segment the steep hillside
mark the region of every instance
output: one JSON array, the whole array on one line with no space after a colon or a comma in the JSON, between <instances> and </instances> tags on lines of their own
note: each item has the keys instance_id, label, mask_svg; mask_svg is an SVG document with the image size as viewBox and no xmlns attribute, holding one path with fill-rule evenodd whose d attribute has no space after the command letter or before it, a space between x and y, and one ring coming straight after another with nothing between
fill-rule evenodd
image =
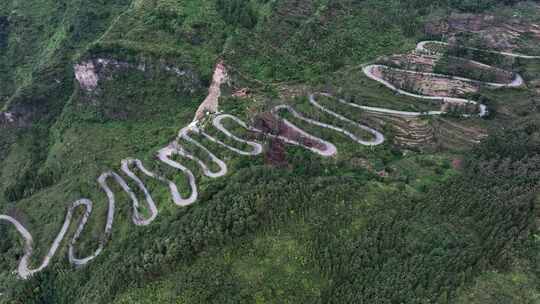
<instances>
[{"instance_id":1,"label":"steep hillside","mask_svg":"<svg viewBox=\"0 0 540 304\"><path fill-rule=\"evenodd\" d=\"M494 1L202 0L28 1L6 0L0 7L0 303L497 303L536 303L540 293L537 217L540 156L540 6L530 1Z\"/></svg>"}]
</instances>

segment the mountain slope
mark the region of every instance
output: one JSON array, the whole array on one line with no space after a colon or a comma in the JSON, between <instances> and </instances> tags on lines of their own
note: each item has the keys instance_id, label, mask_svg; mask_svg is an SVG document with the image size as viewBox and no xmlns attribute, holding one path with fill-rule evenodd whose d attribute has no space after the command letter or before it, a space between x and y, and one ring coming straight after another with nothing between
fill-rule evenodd
<instances>
[{"instance_id":1,"label":"mountain slope","mask_svg":"<svg viewBox=\"0 0 540 304\"><path fill-rule=\"evenodd\" d=\"M195 172L200 198L190 207L180 208L173 204L168 186L137 171L158 205L159 215L149 227L133 226L130 196L111 183L117 200L115 222L110 236L102 236L107 217L107 197L95 179L108 170L120 172L121 160L130 157L141 159L146 167L176 182L183 197L190 194L186 177L155 159L156 152L169 144L178 131L189 124L207 93L215 65L222 60L230 78L223 86L218 108L272 134L296 134L269 115L275 105L286 103L308 117L349 130L361 139L370 135L314 108L307 95L323 90L352 102L404 111L423 111L438 106L397 94L363 75L359 65L376 61L380 56L406 53L415 48L416 41L449 36L432 29L434 19L461 26L464 18L475 26L481 11L504 19L511 15L525 23L538 23L538 8L532 3L519 3L514 6L495 6L496 1L307 1L299 0L257 1L15 1L0 3L0 102L4 108L0 120L0 213L11 215L28 227L35 240L31 265L38 266L56 237L70 204L83 197L94 200L93 214L75 247L79 256L91 255L102 241L106 244L101 255L82 268L68 264L69 242L77 227L73 224L49 267L24 282L12 274L22 255L22 242L13 227L0 223L0 303L255 303L420 303L489 302L501 296L533 302L538 293L536 219L538 177L538 60L511 61L482 53L449 50L444 57L457 55L522 74L527 86L493 90L484 87L466 97L486 103L494 115L487 119L459 117L455 112L442 119L426 116L413 121L374 115L361 110L340 107L335 98L318 98L324 107L383 133L386 143L373 147L359 145L346 134L323 129L284 112L280 114L307 132L336 145L338 154L327 159L295 145L287 145L275 137L255 135L228 121L223 124L236 135L264 143L263 156L243 157L203 138L196 137L228 164L228 175L216 179L206 176L196 162L174 157ZM416 147L404 146L400 138L425 125L430 137ZM454 38L462 45L492 49L491 45L476 41L474 33ZM534 34L520 36L521 51L534 52ZM211 126L211 115L199 124L209 135L228 140ZM186 149L208 160L201 148L186 142ZM320 143L300 136L301 143L316 149ZM449 72L442 60L434 70ZM143 204L139 211L146 217L152 212ZM81 209L75 212L75 222L84 215ZM239 149L247 148L237 142L226 141ZM476 13L465 18L458 10ZM134 191L143 203L144 192Z\"/></svg>"}]
</instances>

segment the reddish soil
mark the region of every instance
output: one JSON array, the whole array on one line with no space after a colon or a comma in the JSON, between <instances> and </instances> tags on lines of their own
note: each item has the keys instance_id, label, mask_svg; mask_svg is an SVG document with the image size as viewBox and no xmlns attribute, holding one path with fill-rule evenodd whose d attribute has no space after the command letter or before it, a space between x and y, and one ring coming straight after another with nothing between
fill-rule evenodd
<instances>
[{"instance_id":1,"label":"reddish soil","mask_svg":"<svg viewBox=\"0 0 540 304\"><path fill-rule=\"evenodd\" d=\"M463 167L463 160L458 158L457 159L453 159L452 162L452 167L457 170L461 170Z\"/></svg>"},{"instance_id":2,"label":"reddish soil","mask_svg":"<svg viewBox=\"0 0 540 304\"><path fill-rule=\"evenodd\" d=\"M285 144L283 141L273 138L270 141L268 148L264 156L266 164L277 167L285 167L288 163L286 159L286 153Z\"/></svg>"},{"instance_id":3,"label":"reddish soil","mask_svg":"<svg viewBox=\"0 0 540 304\"><path fill-rule=\"evenodd\" d=\"M312 147L323 150L327 147L323 143L306 137L302 134L296 130L287 126L282 120L278 119L270 113L266 112L258 116L255 122L255 127L265 132L273 135L285 137L292 140L296 141L308 147Z\"/></svg>"}]
</instances>

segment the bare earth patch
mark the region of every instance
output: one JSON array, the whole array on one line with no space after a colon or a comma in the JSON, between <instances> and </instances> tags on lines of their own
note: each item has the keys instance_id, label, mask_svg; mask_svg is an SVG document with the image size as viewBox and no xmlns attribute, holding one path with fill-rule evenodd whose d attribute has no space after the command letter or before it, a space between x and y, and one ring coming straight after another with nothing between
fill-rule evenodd
<instances>
[{"instance_id":1,"label":"bare earth patch","mask_svg":"<svg viewBox=\"0 0 540 304\"><path fill-rule=\"evenodd\" d=\"M430 22L426 25L425 30L427 34L447 37L449 42L453 42L460 33L471 33L483 42L486 46L497 50L506 51L511 51L518 48L518 39L523 35L527 34L540 39L540 25L533 23L525 23L515 18L511 18L503 20L495 16L483 14L478 15L468 14L453 14L446 20L438 20Z\"/></svg>"},{"instance_id":2,"label":"bare earth patch","mask_svg":"<svg viewBox=\"0 0 540 304\"><path fill-rule=\"evenodd\" d=\"M281 136L297 142L307 147L312 147L320 150L324 150L327 148L325 144L321 142L312 139L305 136L299 132L289 127L281 120L275 118L275 116L268 112L266 112L258 116L255 121L254 127L261 130L265 133L271 134L277 136Z\"/></svg>"},{"instance_id":3,"label":"bare earth patch","mask_svg":"<svg viewBox=\"0 0 540 304\"><path fill-rule=\"evenodd\" d=\"M217 113L218 111L219 99L221 95L221 87L222 83L226 81L228 77L227 74L226 69L223 63L219 62L215 68L211 85L209 89L209 93L196 112L194 120L198 120L204 117L208 113Z\"/></svg>"}]
</instances>

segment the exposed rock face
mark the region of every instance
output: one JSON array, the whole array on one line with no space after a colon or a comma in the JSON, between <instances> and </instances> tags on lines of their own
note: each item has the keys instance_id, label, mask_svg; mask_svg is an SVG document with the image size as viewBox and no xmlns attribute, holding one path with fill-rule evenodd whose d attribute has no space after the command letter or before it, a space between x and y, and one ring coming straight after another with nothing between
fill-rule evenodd
<instances>
[{"instance_id":1,"label":"exposed rock face","mask_svg":"<svg viewBox=\"0 0 540 304\"><path fill-rule=\"evenodd\" d=\"M15 123L15 116L13 113L9 112L0 112L0 126L6 126Z\"/></svg>"},{"instance_id":2,"label":"exposed rock face","mask_svg":"<svg viewBox=\"0 0 540 304\"><path fill-rule=\"evenodd\" d=\"M74 65L75 78L76 78L81 88L87 92L93 92L97 90L99 86L99 82L106 78L108 74L120 71L126 71L130 69L134 69L145 73L148 69L147 63L142 62L138 64L133 64L128 62L105 58L96 58L94 59L90 59ZM160 69L173 74L178 77L187 76L193 77L192 73L175 66L158 63Z\"/></svg>"},{"instance_id":3,"label":"exposed rock face","mask_svg":"<svg viewBox=\"0 0 540 304\"><path fill-rule=\"evenodd\" d=\"M24 112L20 112L6 111L4 112L0 112L0 129L7 128L22 128L30 126L31 117L33 113L30 111Z\"/></svg>"},{"instance_id":4,"label":"exposed rock face","mask_svg":"<svg viewBox=\"0 0 540 304\"><path fill-rule=\"evenodd\" d=\"M1 114L3 114L3 116L7 122L13 122L15 121L15 117L13 113L9 112L5 112Z\"/></svg>"},{"instance_id":5,"label":"exposed rock face","mask_svg":"<svg viewBox=\"0 0 540 304\"><path fill-rule=\"evenodd\" d=\"M177 75L178 76L182 76L186 75L187 72L184 70L179 69L178 67L172 66L165 66L165 70L169 72L171 72ZM143 65L139 65L139 69L144 71L145 70L145 66Z\"/></svg>"},{"instance_id":6,"label":"exposed rock face","mask_svg":"<svg viewBox=\"0 0 540 304\"><path fill-rule=\"evenodd\" d=\"M88 60L75 65L74 68L75 72L75 76L80 85L82 89L88 92L92 92L96 90L98 86L99 82L103 77L100 76L106 69L111 68L116 70L119 69L125 69L134 68L143 72L146 70L146 66L144 64L136 65L131 64L126 62L103 58L98 58L96 59Z\"/></svg>"},{"instance_id":7,"label":"exposed rock face","mask_svg":"<svg viewBox=\"0 0 540 304\"><path fill-rule=\"evenodd\" d=\"M181 61L170 61L149 57L140 57L135 61L121 60L103 56L86 59L79 62L73 66L75 76L79 89L76 105L80 110L91 109L99 114L100 119L122 120L137 119L149 116L143 112L153 107L148 100L147 91L152 90L159 90L160 94L174 98L189 98L202 89L200 78L193 66ZM123 91L128 85L134 88L128 93ZM151 112L156 115L157 111Z\"/></svg>"},{"instance_id":8,"label":"exposed rock face","mask_svg":"<svg viewBox=\"0 0 540 304\"><path fill-rule=\"evenodd\" d=\"M74 67L75 72L75 76L81 87L83 89L87 91L93 91L97 88L98 82L98 75L96 71L96 67L92 61L84 62L80 64L76 64Z\"/></svg>"}]
</instances>

